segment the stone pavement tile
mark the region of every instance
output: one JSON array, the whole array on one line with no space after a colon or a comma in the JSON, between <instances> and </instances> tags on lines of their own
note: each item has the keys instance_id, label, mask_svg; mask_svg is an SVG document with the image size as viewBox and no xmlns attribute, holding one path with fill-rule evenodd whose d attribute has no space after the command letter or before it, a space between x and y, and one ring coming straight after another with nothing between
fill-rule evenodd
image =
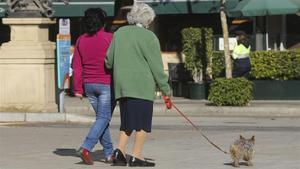
<instances>
[{"instance_id":1,"label":"stone pavement tile","mask_svg":"<svg viewBox=\"0 0 300 169\"><path fill-rule=\"evenodd\" d=\"M18 121L25 121L25 113L13 113L7 112L9 113L3 112L1 112L0 115L0 122L3 121L3 122Z\"/></svg>"},{"instance_id":2,"label":"stone pavement tile","mask_svg":"<svg viewBox=\"0 0 300 169\"><path fill-rule=\"evenodd\" d=\"M0 126L0 159L1 169L51 169L55 168L62 169L80 169L87 168L96 169L125 168L123 167L114 167L99 161L103 156L102 147L98 144L93 151L93 155L95 162L93 166L87 166L82 163L80 158L76 156L75 151L82 142L86 135L89 129L90 124L56 124L46 125L42 123L38 125L25 124L25 126ZM227 117L223 118L213 117L192 117L192 120L198 125L202 126L203 132L215 143L223 149L228 150L230 144L242 134L246 137L251 137L254 133L256 137L255 151L256 151L253 161L254 167L241 166L240 168L263 169L299 169L299 146L300 132L293 127L300 128L299 118L281 118L277 119L263 118L235 118ZM194 130L180 118L174 117L154 117L153 132L149 135L143 150L143 155L147 158L154 161L157 165L152 169L181 169L185 168L192 169L232 169L230 156L222 153L213 147ZM119 117L113 117L113 125L111 125L111 132L114 145L117 145L119 132L118 124ZM131 154L133 139L130 139L127 148L127 154Z\"/></svg>"}]
</instances>

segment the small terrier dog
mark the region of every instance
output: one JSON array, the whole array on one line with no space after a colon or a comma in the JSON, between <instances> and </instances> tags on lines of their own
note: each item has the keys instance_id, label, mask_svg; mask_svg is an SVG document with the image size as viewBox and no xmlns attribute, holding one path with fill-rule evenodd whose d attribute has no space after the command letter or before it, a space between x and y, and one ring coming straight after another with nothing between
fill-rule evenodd
<instances>
[{"instance_id":1,"label":"small terrier dog","mask_svg":"<svg viewBox=\"0 0 300 169\"><path fill-rule=\"evenodd\" d=\"M251 161L254 155L254 151L255 137L254 135L249 139L244 138L241 134L240 136L240 139L236 140L230 147L230 151L231 157L233 160L233 166L235 167L239 167L239 160L241 159L245 161L247 166L253 166L253 164Z\"/></svg>"}]
</instances>

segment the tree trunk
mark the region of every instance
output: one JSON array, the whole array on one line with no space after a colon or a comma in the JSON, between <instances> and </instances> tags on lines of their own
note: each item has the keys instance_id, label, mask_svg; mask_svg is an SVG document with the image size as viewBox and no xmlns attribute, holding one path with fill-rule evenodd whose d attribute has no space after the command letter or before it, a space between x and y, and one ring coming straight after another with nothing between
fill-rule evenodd
<instances>
[{"instance_id":1,"label":"tree trunk","mask_svg":"<svg viewBox=\"0 0 300 169\"><path fill-rule=\"evenodd\" d=\"M229 37L227 21L225 10L225 4L226 0L221 0L220 15L222 28L223 32L224 46L224 51L226 71L226 77L227 79L232 78L232 73L231 60L229 46L229 42L228 35Z\"/></svg>"}]
</instances>

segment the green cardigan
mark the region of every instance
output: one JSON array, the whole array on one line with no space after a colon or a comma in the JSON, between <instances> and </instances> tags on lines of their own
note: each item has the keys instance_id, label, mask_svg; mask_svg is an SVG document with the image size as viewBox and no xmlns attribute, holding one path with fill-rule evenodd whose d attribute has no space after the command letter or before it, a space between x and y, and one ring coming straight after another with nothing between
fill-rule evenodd
<instances>
[{"instance_id":1,"label":"green cardigan","mask_svg":"<svg viewBox=\"0 0 300 169\"><path fill-rule=\"evenodd\" d=\"M107 68L112 69L114 85L115 99L126 97L138 98L153 101L155 98L156 83L164 95L170 96L170 88L168 84L168 76L164 73L159 42L154 33L142 27L139 27L135 25L120 27L114 34L113 39L108 50L105 62Z\"/></svg>"}]
</instances>

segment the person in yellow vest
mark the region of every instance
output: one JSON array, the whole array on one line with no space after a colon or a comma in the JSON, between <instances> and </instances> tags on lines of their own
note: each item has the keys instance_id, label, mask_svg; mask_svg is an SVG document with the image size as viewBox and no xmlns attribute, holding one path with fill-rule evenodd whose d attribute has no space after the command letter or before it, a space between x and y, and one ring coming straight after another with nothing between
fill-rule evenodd
<instances>
[{"instance_id":1,"label":"person in yellow vest","mask_svg":"<svg viewBox=\"0 0 300 169\"><path fill-rule=\"evenodd\" d=\"M248 38L246 33L242 31L238 31L236 32L237 44L234 48L232 55L232 56L234 60L232 77L242 77L249 78L249 73L251 70L250 57L249 57L251 49L250 42L249 38Z\"/></svg>"}]
</instances>

